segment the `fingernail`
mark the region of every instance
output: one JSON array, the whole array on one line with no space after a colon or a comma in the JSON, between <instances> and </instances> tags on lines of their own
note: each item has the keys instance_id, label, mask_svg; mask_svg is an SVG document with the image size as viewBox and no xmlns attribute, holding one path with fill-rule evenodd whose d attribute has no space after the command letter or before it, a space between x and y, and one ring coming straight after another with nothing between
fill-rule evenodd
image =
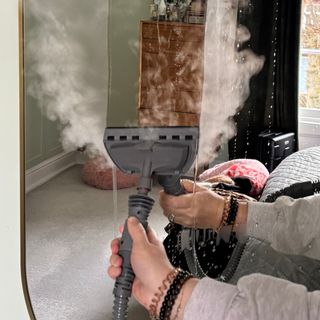
<instances>
[{"instance_id":1,"label":"fingernail","mask_svg":"<svg viewBox=\"0 0 320 320\"><path fill-rule=\"evenodd\" d=\"M137 225L139 222L137 218L135 217L130 217L128 218L128 222L130 222L132 224Z\"/></svg>"}]
</instances>

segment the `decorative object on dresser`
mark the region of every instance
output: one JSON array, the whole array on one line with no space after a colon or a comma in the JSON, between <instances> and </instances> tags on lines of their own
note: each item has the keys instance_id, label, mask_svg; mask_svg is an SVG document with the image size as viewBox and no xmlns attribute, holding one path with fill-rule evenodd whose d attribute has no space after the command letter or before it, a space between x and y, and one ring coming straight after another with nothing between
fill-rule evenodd
<instances>
[{"instance_id":1,"label":"decorative object on dresser","mask_svg":"<svg viewBox=\"0 0 320 320\"><path fill-rule=\"evenodd\" d=\"M203 24L205 23L206 2L207 1L201 0L193 0L190 5L188 9L187 20L188 23Z\"/></svg>"},{"instance_id":2,"label":"decorative object on dresser","mask_svg":"<svg viewBox=\"0 0 320 320\"><path fill-rule=\"evenodd\" d=\"M204 24L205 20L206 4L207 0L153 0L153 2L150 6L150 17L152 20L163 21L176 21L188 23Z\"/></svg>"},{"instance_id":3,"label":"decorative object on dresser","mask_svg":"<svg viewBox=\"0 0 320 320\"><path fill-rule=\"evenodd\" d=\"M166 20L167 10L167 6L165 0L160 0L158 7L158 16L160 21L162 21Z\"/></svg>"},{"instance_id":4,"label":"decorative object on dresser","mask_svg":"<svg viewBox=\"0 0 320 320\"><path fill-rule=\"evenodd\" d=\"M198 126L201 103L203 79L203 58L204 36L204 25L198 24L191 24L175 22L165 22L141 21L140 30L140 68L139 91L138 112L139 124L142 126L159 126L163 125L178 126Z\"/></svg>"}]
</instances>

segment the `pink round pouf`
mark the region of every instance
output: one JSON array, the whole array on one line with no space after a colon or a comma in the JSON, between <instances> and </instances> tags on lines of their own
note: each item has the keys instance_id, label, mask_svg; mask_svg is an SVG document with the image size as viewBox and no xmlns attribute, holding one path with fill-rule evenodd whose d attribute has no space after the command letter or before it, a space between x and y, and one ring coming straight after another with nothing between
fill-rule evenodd
<instances>
[{"instance_id":1,"label":"pink round pouf","mask_svg":"<svg viewBox=\"0 0 320 320\"><path fill-rule=\"evenodd\" d=\"M82 180L87 184L96 188L107 190L113 190L113 178L112 169L103 157L97 157L86 161L83 167L82 174ZM127 175L121 172L120 170L116 169L117 185L117 189L120 189L132 187L137 184L138 176L136 175Z\"/></svg>"}]
</instances>

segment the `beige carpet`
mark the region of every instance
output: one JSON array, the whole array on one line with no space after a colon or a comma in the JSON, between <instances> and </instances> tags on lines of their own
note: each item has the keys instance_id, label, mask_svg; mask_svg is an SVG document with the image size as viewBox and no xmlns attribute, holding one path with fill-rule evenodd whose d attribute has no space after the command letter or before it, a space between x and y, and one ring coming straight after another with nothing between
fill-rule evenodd
<instances>
[{"instance_id":1,"label":"beige carpet","mask_svg":"<svg viewBox=\"0 0 320 320\"><path fill-rule=\"evenodd\" d=\"M56 177L47 183L29 193L26 198L27 268L27 275L31 299L37 320L112 320L113 291L113 281L107 277L106 272L109 254L109 244L119 226L127 216L127 207L128 195L137 193L134 188L118 191L118 210L117 219L113 218L113 192L100 190L85 185L81 180L81 166L75 166ZM166 233L162 230L167 221L163 216L158 205L158 197L159 187L155 187L151 194L156 203L150 217L150 223L163 238ZM129 311L129 319L136 320L150 319L144 309L131 299Z\"/></svg>"}]
</instances>

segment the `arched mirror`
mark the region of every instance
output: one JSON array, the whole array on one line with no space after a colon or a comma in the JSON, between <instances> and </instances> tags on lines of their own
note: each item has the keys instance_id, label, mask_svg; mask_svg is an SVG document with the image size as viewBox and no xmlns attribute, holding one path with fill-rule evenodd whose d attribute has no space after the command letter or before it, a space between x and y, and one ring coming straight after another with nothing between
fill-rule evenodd
<instances>
[{"instance_id":1,"label":"arched mirror","mask_svg":"<svg viewBox=\"0 0 320 320\"><path fill-rule=\"evenodd\" d=\"M295 182L308 181L317 182L320 176L308 163L295 156L299 148L311 147L305 156L320 165L319 123L309 119L318 116L317 88L311 85L318 80L315 70L319 67L318 53L319 1L295 0L264 2L260 0L173 0L169 1L77 0L23 0L23 28L25 159L25 269L29 295L36 320L70 319L85 320L112 319L114 283L106 274L110 252L110 241L119 234L118 228L128 216L128 197L136 192L138 176L122 173L111 161L104 144L105 126L114 128L147 127L200 127L197 163L182 176L204 182L224 183L259 201L274 201L279 194L274 193ZM172 263L183 264L199 277L207 276L235 284L244 275L262 273L306 285L309 290L320 289L319 260L280 253L259 237L227 231L227 235L217 238L216 230L210 229L172 233L164 230L168 222L159 204L158 195L162 188L154 178L150 195L156 200L148 222L165 242ZM133 299L129 308L129 319L148 319L148 312ZM300 85L300 106L305 107L300 116L302 129L298 130L298 85ZM192 140L189 134L170 135L174 141ZM121 134L118 140L129 144L138 139ZM134 153L127 152L125 160L135 162ZM293 180L289 168L300 166ZM214 181L215 176L222 174L228 180ZM299 45L301 20L302 30L301 51ZM312 131L312 142L308 135L306 127ZM189 243L182 248L181 237ZM143 137L149 135L151 131L141 131ZM167 140L167 136L159 135L157 139ZM172 158L177 154L170 148ZM220 254L214 254L218 246Z\"/></svg>"}]
</instances>

